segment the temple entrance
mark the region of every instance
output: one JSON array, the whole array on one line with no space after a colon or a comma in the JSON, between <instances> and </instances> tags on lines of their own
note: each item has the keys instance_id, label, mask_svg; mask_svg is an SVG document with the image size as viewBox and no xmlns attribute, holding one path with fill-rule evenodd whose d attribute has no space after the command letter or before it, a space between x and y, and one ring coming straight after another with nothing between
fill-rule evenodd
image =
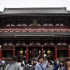
<instances>
[{"instance_id":1,"label":"temple entrance","mask_svg":"<svg viewBox=\"0 0 70 70\"><path fill-rule=\"evenodd\" d=\"M54 60L55 54L54 56L55 51L54 53L54 47L44 47L44 58L45 56L52 60Z\"/></svg>"},{"instance_id":2,"label":"temple entrance","mask_svg":"<svg viewBox=\"0 0 70 70\"><path fill-rule=\"evenodd\" d=\"M29 58L39 58L37 57L41 55L41 48L39 47L29 47Z\"/></svg>"},{"instance_id":3,"label":"temple entrance","mask_svg":"<svg viewBox=\"0 0 70 70\"><path fill-rule=\"evenodd\" d=\"M26 48L24 47L16 47L16 57L17 55L19 59L24 59L25 61L26 57L26 50L25 52Z\"/></svg>"}]
</instances>

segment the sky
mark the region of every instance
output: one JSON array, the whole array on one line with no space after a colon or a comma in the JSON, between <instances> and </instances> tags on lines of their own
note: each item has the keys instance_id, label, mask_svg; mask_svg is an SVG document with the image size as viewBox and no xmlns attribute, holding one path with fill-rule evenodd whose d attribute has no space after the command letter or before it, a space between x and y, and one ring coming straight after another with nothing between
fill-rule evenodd
<instances>
[{"instance_id":1,"label":"sky","mask_svg":"<svg viewBox=\"0 0 70 70\"><path fill-rule=\"evenodd\" d=\"M66 7L68 11L69 9L70 11L70 0L0 0L0 11L3 11L4 8L18 8L31 7Z\"/></svg>"}]
</instances>

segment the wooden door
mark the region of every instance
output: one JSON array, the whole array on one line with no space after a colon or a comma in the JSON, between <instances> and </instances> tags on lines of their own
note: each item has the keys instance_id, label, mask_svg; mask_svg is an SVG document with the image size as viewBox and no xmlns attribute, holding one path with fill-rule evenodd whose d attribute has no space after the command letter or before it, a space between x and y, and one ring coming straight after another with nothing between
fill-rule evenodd
<instances>
[{"instance_id":1,"label":"wooden door","mask_svg":"<svg viewBox=\"0 0 70 70\"><path fill-rule=\"evenodd\" d=\"M29 52L30 50L30 58L34 58L38 57L39 53L39 48L30 48Z\"/></svg>"}]
</instances>

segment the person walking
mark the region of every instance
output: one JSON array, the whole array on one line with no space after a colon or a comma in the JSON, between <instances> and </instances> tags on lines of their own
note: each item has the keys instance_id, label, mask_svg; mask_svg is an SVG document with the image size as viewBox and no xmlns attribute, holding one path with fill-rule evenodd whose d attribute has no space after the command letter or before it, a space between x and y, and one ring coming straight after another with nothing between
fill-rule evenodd
<instances>
[{"instance_id":1,"label":"person walking","mask_svg":"<svg viewBox=\"0 0 70 70\"><path fill-rule=\"evenodd\" d=\"M53 64L51 59L50 61L50 66L51 70L53 68Z\"/></svg>"},{"instance_id":2,"label":"person walking","mask_svg":"<svg viewBox=\"0 0 70 70\"><path fill-rule=\"evenodd\" d=\"M63 70L70 70L70 57L68 57L67 59L66 57L65 64L65 69Z\"/></svg>"},{"instance_id":3,"label":"person walking","mask_svg":"<svg viewBox=\"0 0 70 70\"><path fill-rule=\"evenodd\" d=\"M3 70L3 64L1 58L0 61L0 70Z\"/></svg>"},{"instance_id":4,"label":"person walking","mask_svg":"<svg viewBox=\"0 0 70 70\"><path fill-rule=\"evenodd\" d=\"M31 60L30 58L27 62L27 64L25 65L23 70L35 70L32 64L31 65Z\"/></svg>"},{"instance_id":5,"label":"person walking","mask_svg":"<svg viewBox=\"0 0 70 70\"><path fill-rule=\"evenodd\" d=\"M14 60L6 66L5 70L21 70L21 66L20 66L18 62L17 64L18 59L17 56L14 56L12 59Z\"/></svg>"},{"instance_id":6,"label":"person walking","mask_svg":"<svg viewBox=\"0 0 70 70\"><path fill-rule=\"evenodd\" d=\"M61 60L59 63L60 64L58 64L52 69L55 70L65 70L64 61Z\"/></svg>"},{"instance_id":7,"label":"person walking","mask_svg":"<svg viewBox=\"0 0 70 70\"><path fill-rule=\"evenodd\" d=\"M39 58L39 63L36 64L35 69L36 70L47 70L47 67L45 63L44 64L44 59L41 55Z\"/></svg>"}]
</instances>

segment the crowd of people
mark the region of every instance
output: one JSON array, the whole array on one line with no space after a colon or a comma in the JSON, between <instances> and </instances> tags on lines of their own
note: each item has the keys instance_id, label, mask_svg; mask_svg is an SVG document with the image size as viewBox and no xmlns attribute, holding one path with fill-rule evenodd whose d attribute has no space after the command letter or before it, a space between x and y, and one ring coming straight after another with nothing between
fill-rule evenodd
<instances>
[{"instance_id":1,"label":"crowd of people","mask_svg":"<svg viewBox=\"0 0 70 70\"><path fill-rule=\"evenodd\" d=\"M70 70L70 58L69 57L64 59L65 60L61 59L63 60L57 60L57 59L54 61L53 61L50 59L49 61L47 57L43 58L41 55L38 59L39 60L32 59L26 60L26 61L22 59L19 60L19 62L17 56L15 56L11 59L13 60L11 61L6 64L5 61L0 59L0 70L49 70L49 68L52 70Z\"/></svg>"}]
</instances>

